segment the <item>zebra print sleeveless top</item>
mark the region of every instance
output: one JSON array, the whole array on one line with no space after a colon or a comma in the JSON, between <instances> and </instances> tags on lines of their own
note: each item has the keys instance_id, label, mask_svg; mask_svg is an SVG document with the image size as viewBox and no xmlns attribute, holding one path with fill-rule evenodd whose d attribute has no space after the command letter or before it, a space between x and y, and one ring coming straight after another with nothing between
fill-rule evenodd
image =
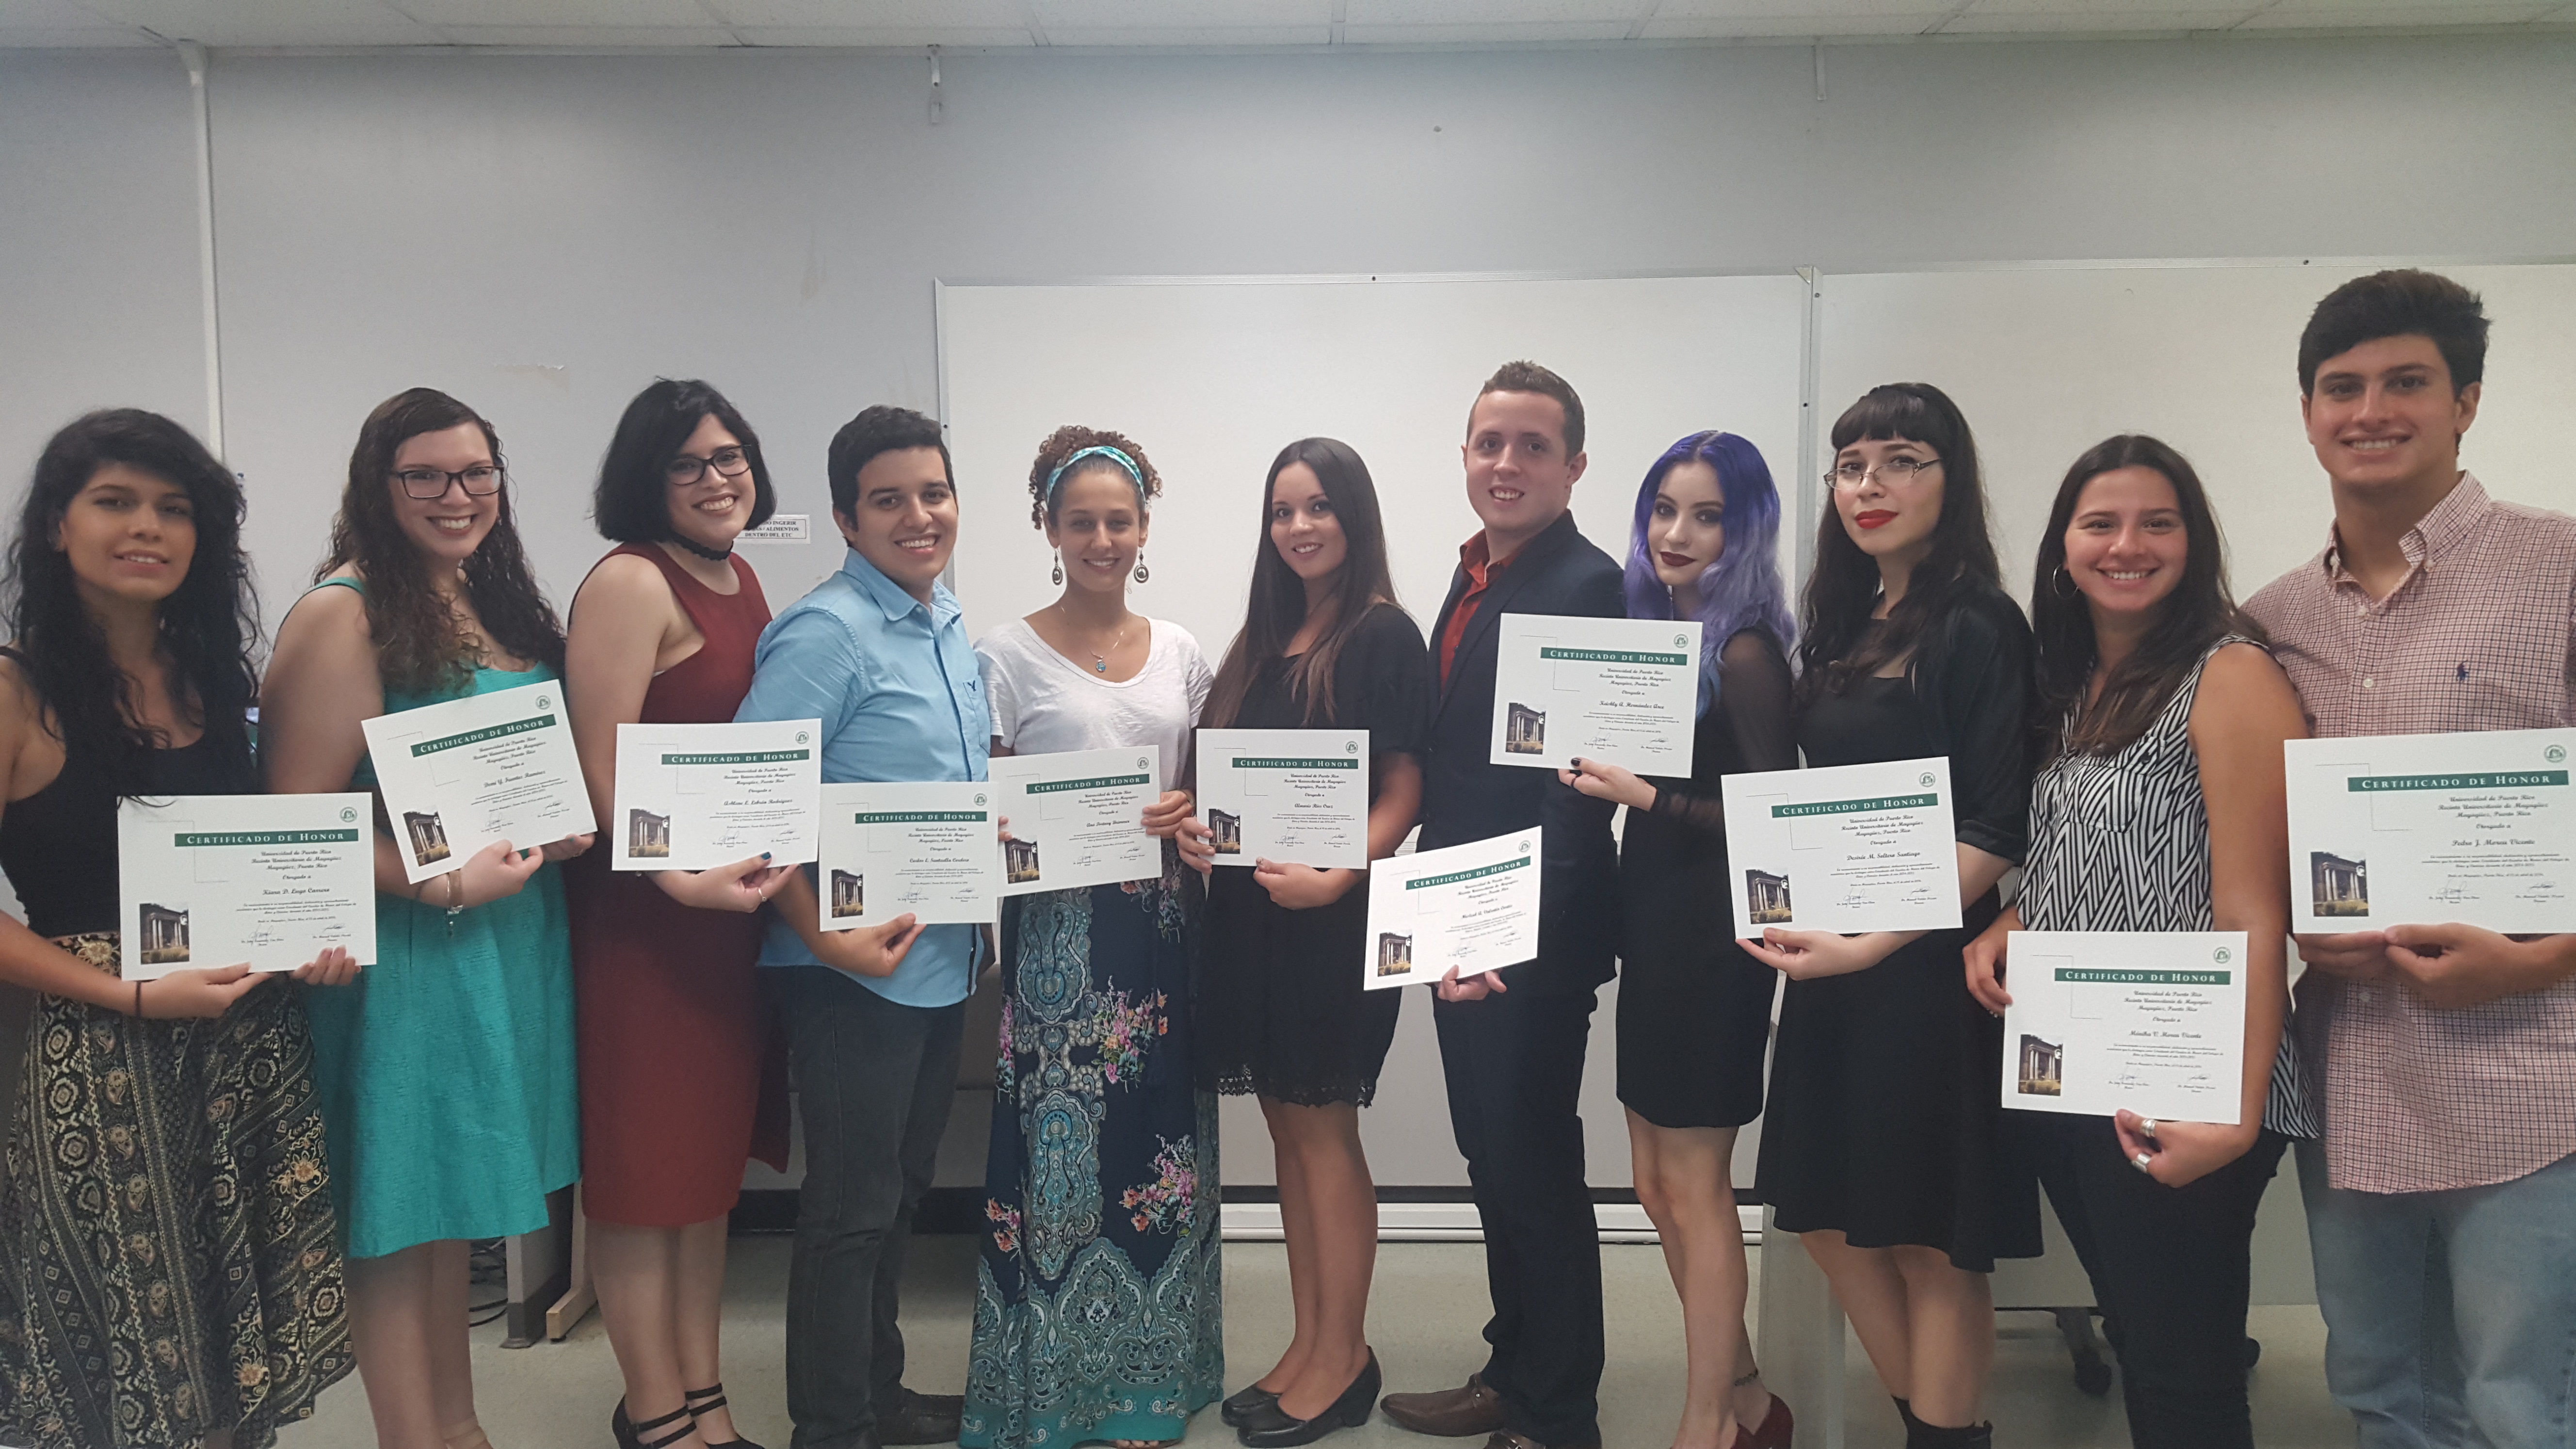
<instances>
[{"instance_id":1,"label":"zebra print sleeveless top","mask_svg":"<svg viewBox=\"0 0 2576 1449\"><path fill-rule=\"evenodd\" d=\"M2062 931L2206 931L2214 928L2208 819L2189 723L2203 669L2219 648L2250 641L2231 635L2210 646L2143 736L2113 755L2061 755L2038 774L2031 791L2029 852L2018 906L2028 929ZM2318 1138L2320 1124L2300 1066L2293 1033L2285 1022L2263 1114L2263 1126L2292 1138Z\"/></svg>"}]
</instances>

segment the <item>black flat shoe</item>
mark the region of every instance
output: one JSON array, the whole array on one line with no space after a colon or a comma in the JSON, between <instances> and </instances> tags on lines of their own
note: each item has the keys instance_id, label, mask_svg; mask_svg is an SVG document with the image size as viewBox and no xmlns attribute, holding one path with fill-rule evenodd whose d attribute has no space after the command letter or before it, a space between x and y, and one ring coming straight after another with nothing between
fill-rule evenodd
<instances>
[{"instance_id":1,"label":"black flat shoe","mask_svg":"<svg viewBox=\"0 0 2576 1449\"><path fill-rule=\"evenodd\" d=\"M704 1414L727 1405L722 1383L696 1390L684 1390L684 1401L692 1415ZM759 1445L745 1439L739 1437L726 1441L709 1441L707 1449L763 1449Z\"/></svg>"},{"instance_id":2,"label":"black flat shoe","mask_svg":"<svg viewBox=\"0 0 2576 1449\"><path fill-rule=\"evenodd\" d=\"M1257 1382L1220 1401L1220 1419L1228 1426L1241 1427L1248 1416L1258 1410L1275 1405L1279 1395L1259 1386Z\"/></svg>"},{"instance_id":3,"label":"black flat shoe","mask_svg":"<svg viewBox=\"0 0 2576 1449\"><path fill-rule=\"evenodd\" d=\"M1372 1415L1382 1386L1382 1374L1372 1349L1367 1363L1352 1383L1334 1403L1312 1419L1293 1419L1280 1409L1276 1401L1250 1413L1238 1428L1238 1439L1249 1449L1275 1449L1310 1444L1339 1429L1364 1425Z\"/></svg>"},{"instance_id":4,"label":"black flat shoe","mask_svg":"<svg viewBox=\"0 0 2576 1449\"><path fill-rule=\"evenodd\" d=\"M621 1449L662 1449L695 1433L694 1419L687 1407L639 1424L630 1419L622 1397L612 1413L611 1431ZM670 1432L654 1437L645 1437L653 1431L676 1425Z\"/></svg>"}]
</instances>

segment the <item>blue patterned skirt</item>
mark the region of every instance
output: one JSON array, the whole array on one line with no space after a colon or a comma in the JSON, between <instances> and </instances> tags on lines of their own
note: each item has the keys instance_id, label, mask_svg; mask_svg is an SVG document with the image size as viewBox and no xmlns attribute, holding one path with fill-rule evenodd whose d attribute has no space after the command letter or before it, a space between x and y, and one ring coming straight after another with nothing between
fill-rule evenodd
<instances>
[{"instance_id":1,"label":"blue patterned skirt","mask_svg":"<svg viewBox=\"0 0 2576 1449\"><path fill-rule=\"evenodd\" d=\"M1008 899L1002 917L1004 1003L971 1363L960 1443L963 1449L1033 1449L1115 1439L1181 1439L1191 1413L1223 1392L1216 1098L1195 1090L1190 1049L1189 961L1198 915L1198 882L1177 869L1167 846L1165 879Z\"/></svg>"}]
</instances>

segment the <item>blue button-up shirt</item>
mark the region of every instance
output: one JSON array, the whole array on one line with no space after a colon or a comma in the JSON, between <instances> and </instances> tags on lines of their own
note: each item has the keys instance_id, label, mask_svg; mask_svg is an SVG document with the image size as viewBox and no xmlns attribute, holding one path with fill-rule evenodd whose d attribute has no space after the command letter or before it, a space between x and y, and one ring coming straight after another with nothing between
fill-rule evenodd
<instances>
[{"instance_id":1,"label":"blue button-up shirt","mask_svg":"<svg viewBox=\"0 0 2576 1449\"><path fill-rule=\"evenodd\" d=\"M827 782L957 782L986 780L991 724L978 662L964 629L959 601L941 585L926 606L852 550L839 571L773 620L759 637L754 680L735 717L742 722L819 718L822 728L821 777ZM926 927L892 976L850 979L899 1004L930 1009L962 1001L972 990L976 927L951 924ZM762 966L819 965L792 926L772 913L759 961Z\"/></svg>"}]
</instances>

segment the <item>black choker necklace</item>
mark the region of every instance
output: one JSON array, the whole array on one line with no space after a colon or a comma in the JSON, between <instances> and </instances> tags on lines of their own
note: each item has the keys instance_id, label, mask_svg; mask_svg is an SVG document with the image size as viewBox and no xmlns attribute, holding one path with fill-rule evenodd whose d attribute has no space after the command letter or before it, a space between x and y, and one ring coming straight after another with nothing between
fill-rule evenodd
<instances>
[{"instance_id":1,"label":"black choker necklace","mask_svg":"<svg viewBox=\"0 0 2576 1449\"><path fill-rule=\"evenodd\" d=\"M708 548L685 537L674 535L668 540L691 553L708 560L721 562L731 558L732 551L730 547L721 550Z\"/></svg>"}]
</instances>

